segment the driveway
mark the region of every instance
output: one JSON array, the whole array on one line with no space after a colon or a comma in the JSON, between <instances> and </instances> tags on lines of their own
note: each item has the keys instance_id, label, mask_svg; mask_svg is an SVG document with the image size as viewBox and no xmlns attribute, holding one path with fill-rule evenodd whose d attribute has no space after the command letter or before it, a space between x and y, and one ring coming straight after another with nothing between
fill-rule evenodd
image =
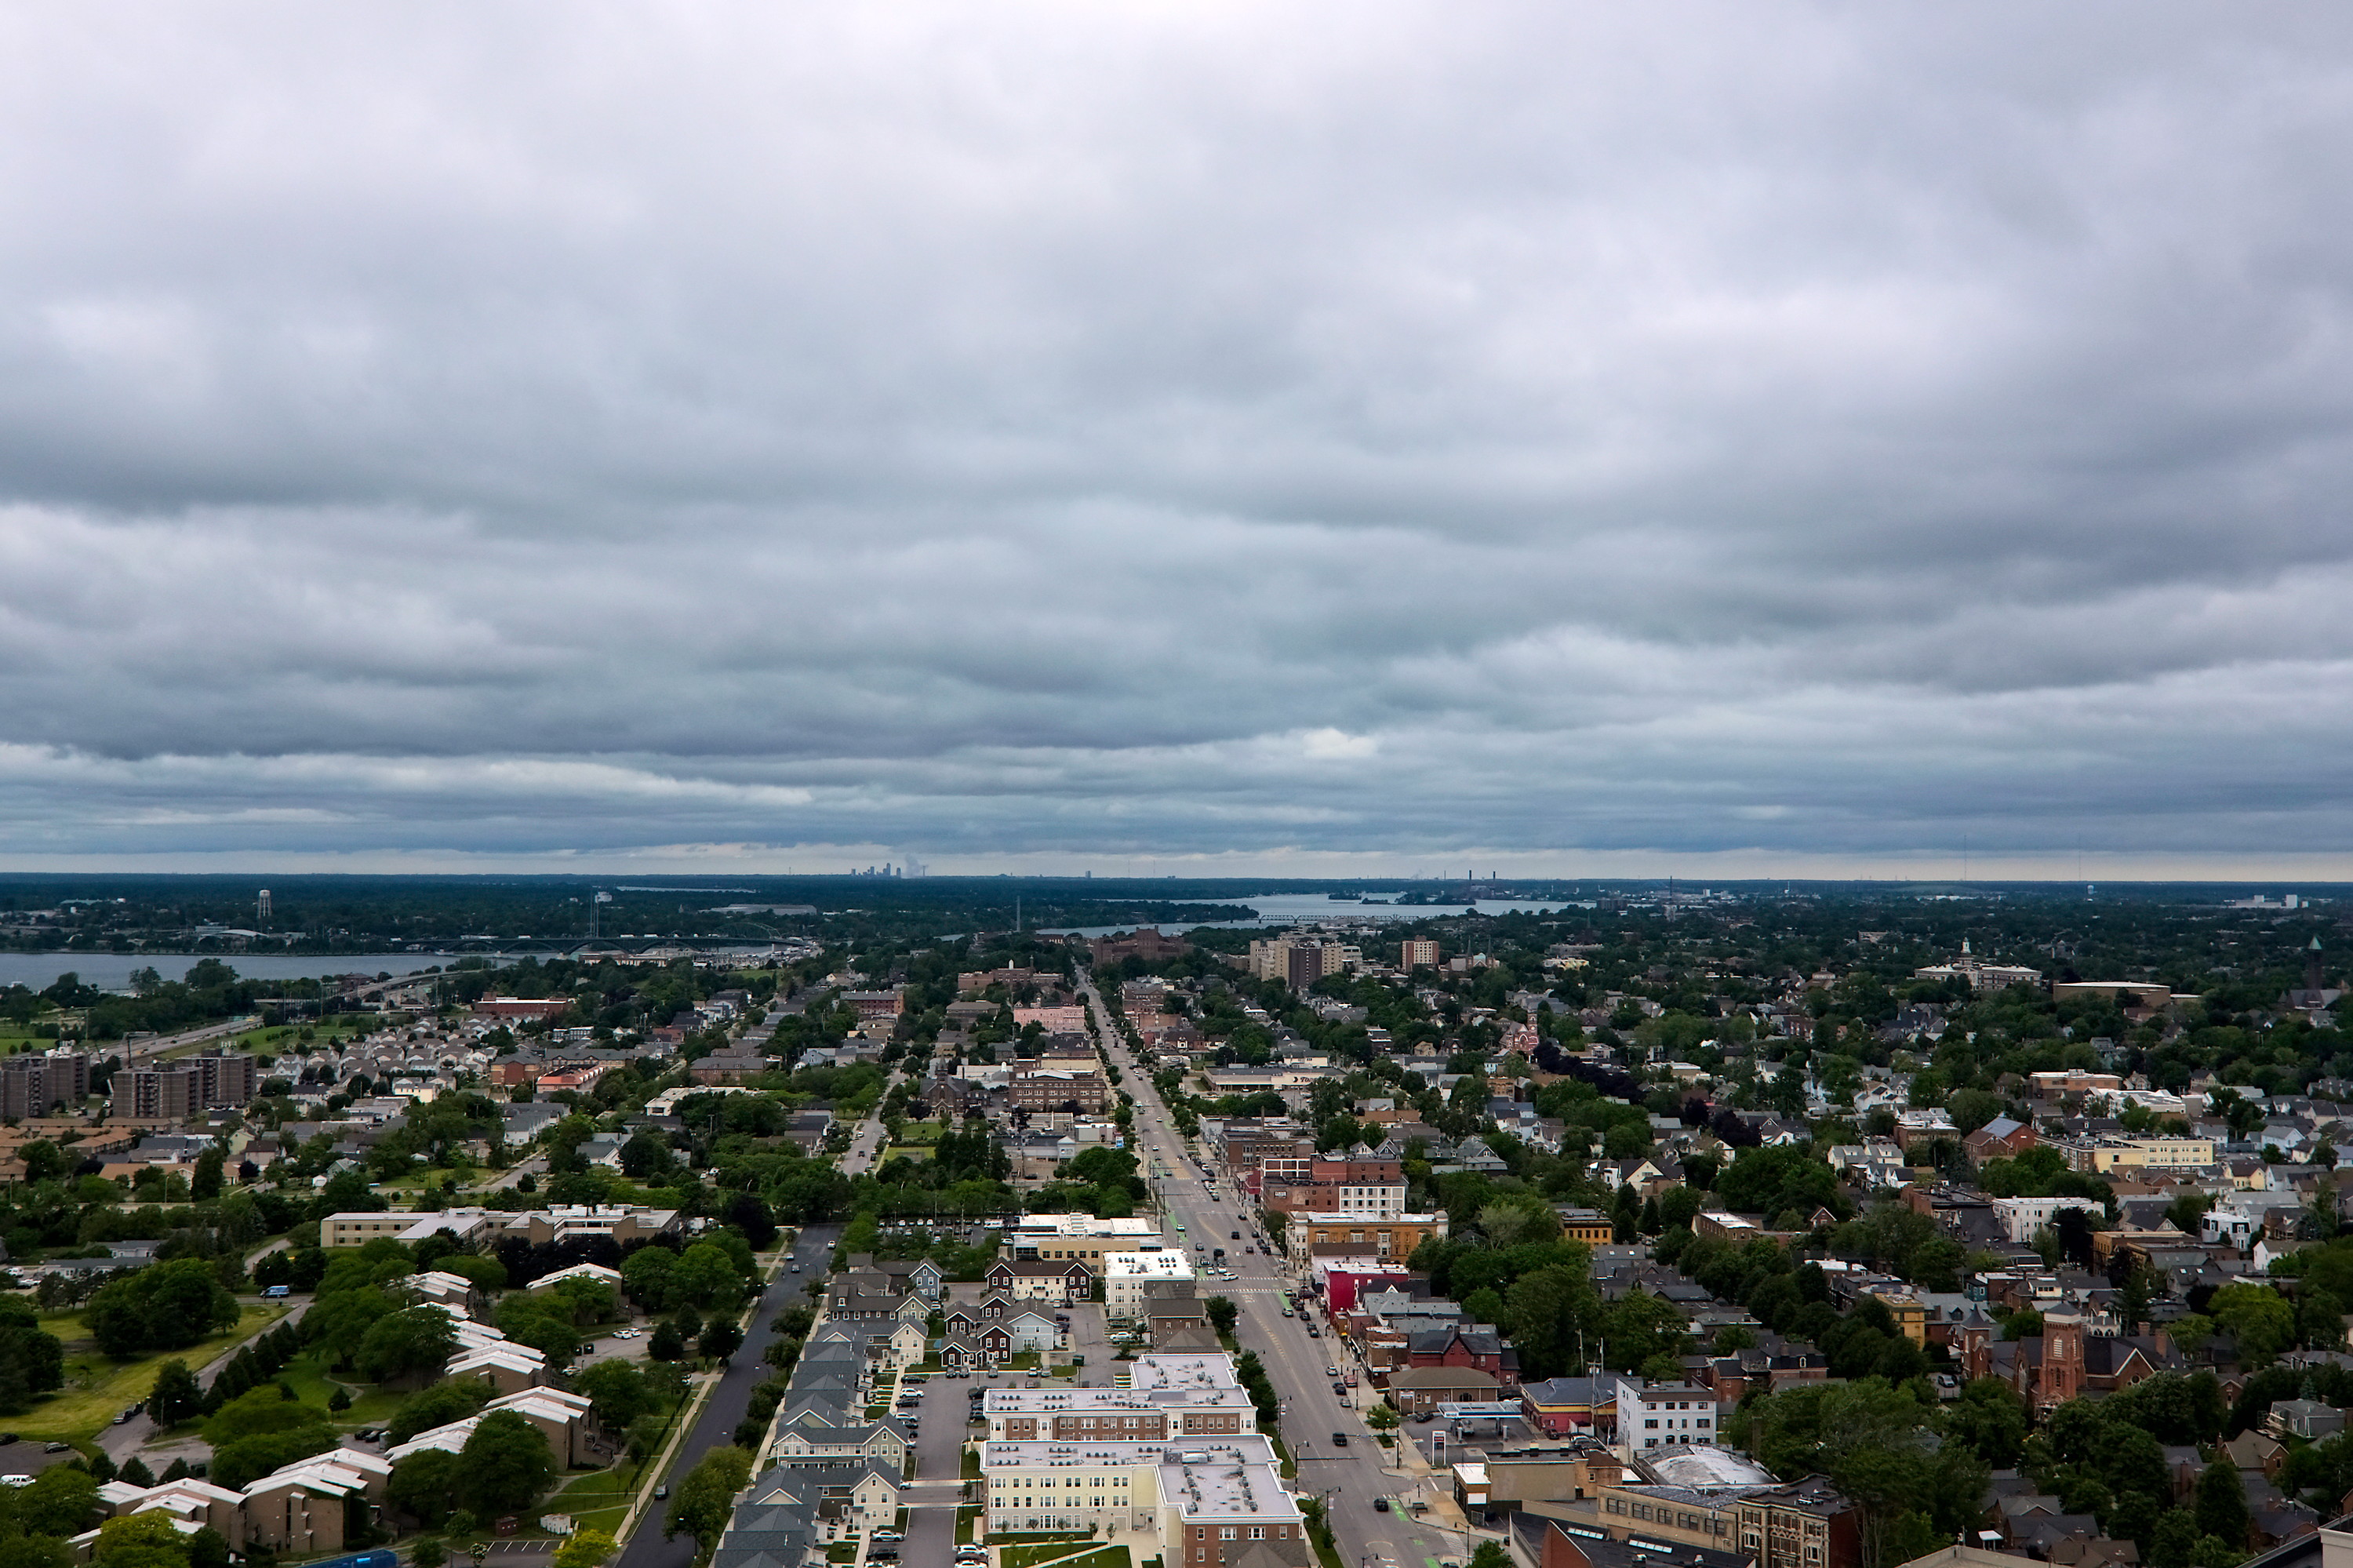
<instances>
[{"instance_id":1,"label":"driveway","mask_svg":"<svg viewBox=\"0 0 2353 1568\"><path fill-rule=\"evenodd\" d=\"M118 1465L154 1439L159 1430L143 1409L128 1422L105 1427L99 1435L99 1446ZM255 1334L227 1349L197 1370L199 1384L208 1388L216 1377L245 1348L284 1323L299 1324L311 1304L311 1297L297 1298L286 1314ZM0 1465L0 1473L8 1473L4 1463ZM159 1472L164 1466L153 1466Z\"/></svg>"}]
</instances>

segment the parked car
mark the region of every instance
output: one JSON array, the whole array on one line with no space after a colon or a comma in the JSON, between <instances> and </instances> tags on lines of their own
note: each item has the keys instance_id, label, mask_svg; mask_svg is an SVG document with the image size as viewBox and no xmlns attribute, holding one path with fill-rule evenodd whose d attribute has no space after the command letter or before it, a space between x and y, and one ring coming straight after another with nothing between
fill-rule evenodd
<instances>
[{"instance_id":1,"label":"parked car","mask_svg":"<svg viewBox=\"0 0 2353 1568\"><path fill-rule=\"evenodd\" d=\"M64 1441L52 1441L45 1445L44 1449L45 1454L55 1454L71 1451L72 1445Z\"/></svg>"},{"instance_id":2,"label":"parked car","mask_svg":"<svg viewBox=\"0 0 2353 1568\"><path fill-rule=\"evenodd\" d=\"M1340 1374L1335 1365L1326 1365L1326 1377L1337 1378Z\"/></svg>"},{"instance_id":3,"label":"parked car","mask_svg":"<svg viewBox=\"0 0 2353 1568\"><path fill-rule=\"evenodd\" d=\"M875 1542L896 1542L902 1540L902 1533L894 1530L876 1530L870 1534L870 1541Z\"/></svg>"},{"instance_id":4,"label":"parked car","mask_svg":"<svg viewBox=\"0 0 2353 1568\"><path fill-rule=\"evenodd\" d=\"M670 1489L666 1483L657 1487L653 1494L654 1499L658 1500L666 1499Z\"/></svg>"},{"instance_id":5,"label":"parked car","mask_svg":"<svg viewBox=\"0 0 2353 1568\"><path fill-rule=\"evenodd\" d=\"M1343 1398L1347 1397L1348 1391L1345 1383L1335 1379L1331 1385L1335 1394Z\"/></svg>"}]
</instances>

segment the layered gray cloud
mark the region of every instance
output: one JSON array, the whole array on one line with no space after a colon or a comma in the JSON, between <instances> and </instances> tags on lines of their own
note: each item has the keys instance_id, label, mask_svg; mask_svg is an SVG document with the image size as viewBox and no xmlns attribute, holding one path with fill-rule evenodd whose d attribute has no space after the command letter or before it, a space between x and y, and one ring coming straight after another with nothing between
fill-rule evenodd
<instances>
[{"instance_id":1,"label":"layered gray cloud","mask_svg":"<svg viewBox=\"0 0 2353 1568\"><path fill-rule=\"evenodd\" d=\"M819 866L837 845L975 867L1155 857L1399 866L1504 852L1543 864L1900 864L1950 853L2334 865L2353 845L2353 238L2334 208L2353 168L2353 21L2139 5L1925 14L1862 6L565 6L28 8L0 21L0 860L578 855Z\"/></svg>"}]
</instances>

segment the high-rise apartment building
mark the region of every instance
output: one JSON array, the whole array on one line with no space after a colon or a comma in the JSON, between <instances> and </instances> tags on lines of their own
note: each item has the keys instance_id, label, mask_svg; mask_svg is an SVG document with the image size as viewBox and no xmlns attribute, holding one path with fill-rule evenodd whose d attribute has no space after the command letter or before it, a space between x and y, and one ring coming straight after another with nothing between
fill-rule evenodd
<instances>
[{"instance_id":1,"label":"high-rise apartment building","mask_svg":"<svg viewBox=\"0 0 2353 1568\"><path fill-rule=\"evenodd\" d=\"M1440 961L1440 943L1430 939L1409 939L1402 942L1400 967L1409 971L1418 967L1437 967Z\"/></svg>"},{"instance_id":2,"label":"high-rise apartment building","mask_svg":"<svg viewBox=\"0 0 2353 1568\"><path fill-rule=\"evenodd\" d=\"M17 1120L47 1115L59 1102L77 1108L90 1089L90 1058L77 1051L60 1050L39 1054L25 1054L0 1060L0 1119Z\"/></svg>"},{"instance_id":3,"label":"high-rise apartment building","mask_svg":"<svg viewBox=\"0 0 2353 1568\"><path fill-rule=\"evenodd\" d=\"M1249 952L1250 969L1255 978L1278 980L1303 991L1324 976L1356 968L1362 961L1360 948L1321 937L1294 935L1251 941Z\"/></svg>"},{"instance_id":4,"label":"high-rise apartment building","mask_svg":"<svg viewBox=\"0 0 2353 1568\"><path fill-rule=\"evenodd\" d=\"M238 1108L249 1103L259 1092L259 1074L258 1058L213 1050L149 1068L126 1068L116 1073L111 1085L110 1109L113 1115L182 1120L216 1107Z\"/></svg>"}]
</instances>

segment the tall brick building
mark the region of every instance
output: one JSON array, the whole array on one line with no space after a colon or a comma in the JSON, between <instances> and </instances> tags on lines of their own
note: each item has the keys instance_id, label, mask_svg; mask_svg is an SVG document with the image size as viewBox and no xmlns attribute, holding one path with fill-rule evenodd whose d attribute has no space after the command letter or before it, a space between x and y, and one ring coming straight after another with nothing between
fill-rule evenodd
<instances>
[{"instance_id":1,"label":"tall brick building","mask_svg":"<svg viewBox=\"0 0 2353 1568\"><path fill-rule=\"evenodd\" d=\"M79 1052L60 1050L39 1054L22 1054L0 1061L0 1119L19 1120L45 1116L59 1102L77 1108L90 1088L90 1058Z\"/></svg>"},{"instance_id":2,"label":"tall brick building","mask_svg":"<svg viewBox=\"0 0 2353 1568\"><path fill-rule=\"evenodd\" d=\"M115 1073L110 1089L111 1115L186 1119L214 1108L241 1108L257 1097L259 1082L259 1061L251 1056L211 1050L153 1068L127 1068Z\"/></svg>"}]
</instances>

